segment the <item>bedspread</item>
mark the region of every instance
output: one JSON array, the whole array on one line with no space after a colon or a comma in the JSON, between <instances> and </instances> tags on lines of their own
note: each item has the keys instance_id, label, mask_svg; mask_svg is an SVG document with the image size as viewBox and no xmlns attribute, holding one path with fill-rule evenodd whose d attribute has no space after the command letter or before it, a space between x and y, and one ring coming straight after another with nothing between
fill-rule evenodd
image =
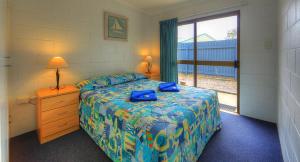
<instances>
[{"instance_id":1,"label":"bedspread","mask_svg":"<svg viewBox=\"0 0 300 162\"><path fill-rule=\"evenodd\" d=\"M137 161L142 162L171 161L194 162L199 158L205 146L214 133L221 128L221 123L218 98L216 91L207 90L184 86L179 86L180 92L176 93L172 92L159 92L157 89L160 82L145 79L130 82L83 92L81 93L80 112L80 125L91 137L102 150L114 161ZM158 101L142 102L130 102L129 97L132 90L143 90L146 89L152 89L156 90Z\"/></svg>"}]
</instances>

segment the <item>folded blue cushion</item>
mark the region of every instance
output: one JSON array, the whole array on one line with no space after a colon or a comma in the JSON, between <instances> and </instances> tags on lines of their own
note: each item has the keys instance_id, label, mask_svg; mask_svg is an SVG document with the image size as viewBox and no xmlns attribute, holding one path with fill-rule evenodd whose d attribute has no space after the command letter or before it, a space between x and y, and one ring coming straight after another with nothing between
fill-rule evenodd
<instances>
[{"instance_id":1,"label":"folded blue cushion","mask_svg":"<svg viewBox=\"0 0 300 162\"><path fill-rule=\"evenodd\" d=\"M176 86L176 83L174 82L169 82L167 83L160 83L159 85L159 89L164 89L169 87Z\"/></svg>"},{"instance_id":2,"label":"folded blue cushion","mask_svg":"<svg viewBox=\"0 0 300 162\"><path fill-rule=\"evenodd\" d=\"M179 92L179 89L176 83L174 82L170 82L168 83L163 83L159 84L159 90L162 92Z\"/></svg>"},{"instance_id":3,"label":"folded blue cushion","mask_svg":"<svg viewBox=\"0 0 300 162\"><path fill-rule=\"evenodd\" d=\"M154 90L144 90L142 91L133 91L131 92L130 101L132 102L147 101L156 101L157 99L157 98L156 94Z\"/></svg>"}]
</instances>

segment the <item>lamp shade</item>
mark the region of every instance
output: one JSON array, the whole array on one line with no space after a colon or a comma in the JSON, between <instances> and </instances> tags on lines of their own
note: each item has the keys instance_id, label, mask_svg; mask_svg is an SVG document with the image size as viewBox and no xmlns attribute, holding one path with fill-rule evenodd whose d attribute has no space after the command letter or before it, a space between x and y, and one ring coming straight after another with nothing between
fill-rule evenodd
<instances>
[{"instance_id":1,"label":"lamp shade","mask_svg":"<svg viewBox=\"0 0 300 162\"><path fill-rule=\"evenodd\" d=\"M68 67L68 65L66 61L61 57L54 57L48 62L48 66L47 67L51 69L64 68Z\"/></svg>"},{"instance_id":2,"label":"lamp shade","mask_svg":"<svg viewBox=\"0 0 300 162\"><path fill-rule=\"evenodd\" d=\"M152 62L153 58L152 60L152 56L148 55L147 57L146 55L145 61L150 62Z\"/></svg>"}]
</instances>

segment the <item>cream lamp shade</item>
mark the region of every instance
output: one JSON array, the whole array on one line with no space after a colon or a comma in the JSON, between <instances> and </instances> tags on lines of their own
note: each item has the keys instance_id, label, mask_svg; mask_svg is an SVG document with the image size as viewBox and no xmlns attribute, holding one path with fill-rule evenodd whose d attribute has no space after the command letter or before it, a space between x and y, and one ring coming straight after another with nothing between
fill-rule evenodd
<instances>
[{"instance_id":1,"label":"cream lamp shade","mask_svg":"<svg viewBox=\"0 0 300 162\"><path fill-rule=\"evenodd\" d=\"M146 56L145 61L150 62L151 63L153 59L152 60L152 56L148 56L150 55Z\"/></svg>"},{"instance_id":2,"label":"cream lamp shade","mask_svg":"<svg viewBox=\"0 0 300 162\"><path fill-rule=\"evenodd\" d=\"M64 68L68 67L68 65L66 61L61 57L53 57L48 63L48 64L47 68L51 69Z\"/></svg>"}]
</instances>

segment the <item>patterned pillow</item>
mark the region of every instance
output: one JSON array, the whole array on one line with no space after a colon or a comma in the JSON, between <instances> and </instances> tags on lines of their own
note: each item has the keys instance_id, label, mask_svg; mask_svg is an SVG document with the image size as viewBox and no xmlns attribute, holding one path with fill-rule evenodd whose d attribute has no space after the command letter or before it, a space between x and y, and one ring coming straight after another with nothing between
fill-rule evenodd
<instances>
[{"instance_id":1,"label":"patterned pillow","mask_svg":"<svg viewBox=\"0 0 300 162\"><path fill-rule=\"evenodd\" d=\"M74 85L78 87L76 88L79 88L81 92L92 90L94 89L92 84L90 80L84 80L82 81L77 83Z\"/></svg>"},{"instance_id":2,"label":"patterned pillow","mask_svg":"<svg viewBox=\"0 0 300 162\"><path fill-rule=\"evenodd\" d=\"M81 88L80 89L81 92L90 91L95 89L93 85L94 84L89 83L91 84L88 84L84 86Z\"/></svg>"},{"instance_id":3,"label":"patterned pillow","mask_svg":"<svg viewBox=\"0 0 300 162\"><path fill-rule=\"evenodd\" d=\"M75 84L79 89L80 89L85 86L91 83L91 81L89 80L84 80Z\"/></svg>"},{"instance_id":4,"label":"patterned pillow","mask_svg":"<svg viewBox=\"0 0 300 162\"><path fill-rule=\"evenodd\" d=\"M96 87L101 88L106 87L110 85L111 85L109 80L107 76L97 76L99 77L95 77L91 79L91 81L94 85L95 84Z\"/></svg>"},{"instance_id":5,"label":"patterned pillow","mask_svg":"<svg viewBox=\"0 0 300 162\"><path fill-rule=\"evenodd\" d=\"M125 78L126 77L128 81L134 81L135 79L135 73L125 73L123 74Z\"/></svg>"},{"instance_id":6,"label":"patterned pillow","mask_svg":"<svg viewBox=\"0 0 300 162\"><path fill-rule=\"evenodd\" d=\"M104 75L98 75L82 81L75 85L83 91L92 90L109 86L114 85L120 84L132 81L143 79L147 79L147 77L142 74L136 73L120 73L122 74Z\"/></svg>"},{"instance_id":7,"label":"patterned pillow","mask_svg":"<svg viewBox=\"0 0 300 162\"><path fill-rule=\"evenodd\" d=\"M123 74L119 74L109 75L107 78L109 79L110 85L115 85L124 83L132 81L136 80L135 79L135 78L133 74L134 73L121 73Z\"/></svg>"},{"instance_id":8,"label":"patterned pillow","mask_svg":"<svg viewBox=\"0 0 300 162\"><path fill-rule=\"evenodd\" d=\"M134 73L135 80L147 79L148 78L144 75L139 73Z\"/></svg>"}]
</instances>

